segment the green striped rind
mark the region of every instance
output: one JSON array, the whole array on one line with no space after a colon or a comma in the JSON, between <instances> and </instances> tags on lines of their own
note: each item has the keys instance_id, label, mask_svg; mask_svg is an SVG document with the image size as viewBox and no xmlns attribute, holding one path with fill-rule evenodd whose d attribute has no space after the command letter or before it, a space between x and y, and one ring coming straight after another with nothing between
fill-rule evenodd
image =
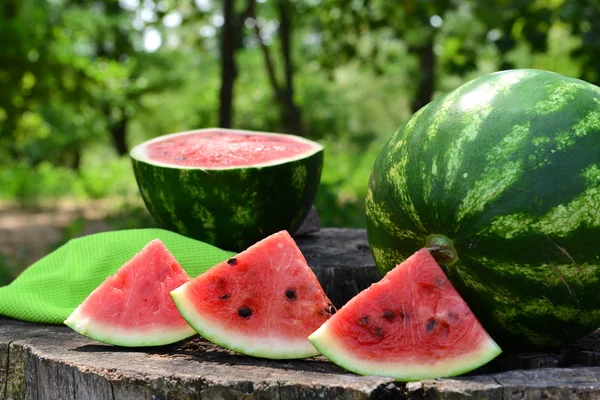
<instances>
[{"instance_id":1,"label":"green striped rind","mask_svg":"<svg viewBox=\"0 0 600 400\"><path fill-rule=\"evenodd\" d=\"M426 379L455 376L468 372L485 364L499 355L502 351L494 341L490 338L484 341L479 348L473 349L468 353L456 358L440 360L434 364L425 364L378 360L366 360L356 356L351 348L346 348L342 344L330 330L331 319L323 324L319 329L309 336L310 342L327 358L338 365L350 371L363 375L387 376L399 381L416 381Z\"/></svg>"},{"instance_id":2,"label":"green striped rind","mask_svg":"<svg viewBox=\"0 0 600 400\"><path fill-rule=\"evenodd\" d=\"M204 169L154 165L132 151L132 164L140 192L150 214L165 228L228 250L240 251L269 235L281 230L293 232L299 227L313 203L319 185L323 162L323 148L319 143L302 140L314 144L314 149L303 157L256 167L246 167L223 169Z\"/></svg>"},{"instance_id":3,"label":"green striped rind","mask_svg":"<svg viewBox=\"0 0 600 400\"><path fill-rule=\"evenodd\" d=\"M80 334L90 338L104 343L128 347L136 347L157 346L171 344L183 340L196 334L192 327L188 325L177 327L160 327L140 329L126 329L100 323L81 311L81 305L73 311L73 313L63 322L68 326Z\"/></svg>"},{"instance_id":4,"label":"green striped rind","mask_svg":"<svg viewBox=\"0 0 600 400\"><path fill-rule=\"evenodd\" d=\"M220 325L220 321L211 320L210 316L199 313L187 293L190 281L171 292L171 296L183 318L202 336L208 340L225 348L245 354L257 357L273 359L291 359L312 357L320 354L308 340L290 340L285 337L251 337L246 334L241 334Z\"/></svg>"},{"instance_id":5,"label":"green striped rind","mask_svg":"<svg viewBox=\"0 0 600 400\"><path fill-rule=\"evenodd\" d=\"M374 259L383 274L423 245L430 234L446 235L452 240L459 260L446 270L449 278L493 338L505 349L517 346L557 347L576 340L600 326L600 212L600 89L588 83L549 72L532 70L515 70L488 75L474 80L435 100L415 114L392 135L375 162L366 198L367 228Z\"/></svg>"}]
</instances>

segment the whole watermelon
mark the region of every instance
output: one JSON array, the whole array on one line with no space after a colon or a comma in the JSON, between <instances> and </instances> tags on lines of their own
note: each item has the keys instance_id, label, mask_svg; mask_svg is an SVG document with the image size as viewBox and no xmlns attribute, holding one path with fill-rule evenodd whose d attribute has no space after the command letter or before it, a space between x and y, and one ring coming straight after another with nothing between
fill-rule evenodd
<instances>
[{"instance_id":1,"label":"whole watermelon","mask_svg":"<svg viewBox=\"0 0 600 400\"><path fill-rule=\"evenodd\" d=\"M385 273L423 246L428 246L455 286L493 338L506 349L527 348L555 348L570 343L600 327L600 88L586 82L546 71L532 70L510 70L487 75L471 81L440 97L418 111L393 134L377 158L373 168L366 199L367 230L373 256L381 272Z\"/></svg>"}]
</instances>

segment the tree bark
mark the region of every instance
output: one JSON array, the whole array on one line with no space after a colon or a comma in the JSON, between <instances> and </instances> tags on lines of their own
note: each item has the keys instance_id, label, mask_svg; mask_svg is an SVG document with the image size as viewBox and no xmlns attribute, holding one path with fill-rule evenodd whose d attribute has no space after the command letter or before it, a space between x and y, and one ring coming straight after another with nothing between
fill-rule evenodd
<instances>
[{"instance_id":1,"label":"tree bark","mask_svg":"<svg viewBox=\"0 0 600 400\"><path fill-rule=\"evenodd\" d=\"M247 0L247 5L245 10L241 13L235 15L234 8L234 0L224 0L223 7L223 12L224 22L222 30L220 50L221 58L221 80L220 97L219 126L225 128L231 128L233 123L233 111L234 90L235 82L238 72L237 64L235 58L236 51L243 46L243 28L245 19L253 15L255 2L257 0Z\"/></svg>"},{"instance_id":2,"label":"tree bark","mask_svg":"<svg viewBox=\"0 0 600 400\"><path fill-rule=\"evenodd\" d=\"M301 111L294 99L294 92L293 79L294 71L292 59L291 43L292 29L292 20L290 14L289 5L286 0L279 0L278 5L279 18L280 24L279 31L281 42L281 54L284 64L284 81L283 85L278 82L276 71L276 67L271 54L270 49L264 42L261 37L260 27L257 22L255 26L255 34L263 53L265 65L275 99L279 104L281 112L281 128L285 132L302 136L306 136L302 119ZM256 21L256 15L254 17Z\"/></svg>"},{"instance_id":3,"label":"tree bark","mask_svg":"<svg viewBox=\"0 0 600 400\"><path fill-rule=\"evenodd\" d=\"M280 0L279 5L281 44L282 55L284 62L285 82L285 86L282 92L282 124L286 132L298 135L305 136L304 128L300 110L294 100L294 94L293 77L294 71L293 67L291 46L292 24L292 20L290 14L289 5L285 0Z\"/></svg>"},{"instance_id":4,"label":"tree bark","mask_svg":"<svg viewBox=\"0 0 600 400\"><path fill-rule=\"evenodd\" d=\"M235 60L236 42L236 28L234 18L234 0L223 0L223 11L224 23L222 28L220 52L221 56L221 77L220 100L219 126L225 128L230 128L232 125L233 103L233 93L235 80L237 73L237 68Z\"/></svg>"},{"instance_id":5,"label":"tree bark","mask_svg":"<svg viewBox=\"0 0 600 400\"><path fill-rule=\"evenodd\" d=\"M122 156L128 154L128 150L126 142L127 130L129 119L126 114L125 107L120 107L121 114L118 120L114 121L111 121L111 110L112 108L110 104L103 104L102 109L104 117L108 122L108 131L112 139L113 147L119 156Z\"/></svg>"},{"instance_id":6,"label":"tree bark","mask_svg":"<svg viewBox=\"0 0 600 400\"><path fill-rule=\"evenodd\" d=\"M125 114L125 110L121 110L122 114L119 120L111 126L110 131L115 149L120 157L128 154L128 150L126 142L126 135L128 123L128 118Z\"/></svg>"},{"instance_id":7,"label":"tree bark","mask_svg":"<svg viewBox=\"0 0 600 400\"><path fill-rule=\"evenodd\" d=\"M269 49L264 42L261 37L261 30L257 22L255 25L255 34L260 46L262 51L268 78L275 96L276 100L280 100L282 97L281 89L276 75L275 65L271 56L270 50ZM255 21L257 16L254 16Z\"/></svg>"},{"instance_id":8,"label":"tree bark","mask_svg":"<svg viewBox=\"0 0 600 400\"><path fill-rule=\"evenodd\" d=\"M426 43L421 46L411 49L410 52L417 55L419 59L420 77L417 91L412 102L412 111L415 112L430 102L432 99L435 81L435 59L433 38L430 38Z\"/></svg>"}]
</instances>

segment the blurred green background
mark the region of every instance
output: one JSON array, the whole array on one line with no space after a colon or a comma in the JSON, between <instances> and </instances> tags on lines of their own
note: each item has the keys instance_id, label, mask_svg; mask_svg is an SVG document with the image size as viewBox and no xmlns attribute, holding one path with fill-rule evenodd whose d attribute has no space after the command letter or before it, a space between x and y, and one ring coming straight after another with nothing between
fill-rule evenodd
<instances>
[{"instance_id":1,"label":"blurred green background","mask_svg":"<svg viewBox=\"0 0 600 400\"><path fill-rule=\"evenodd\" d=\"M95 230L153 226L140 201L127 154L132 145L158 135L197 128L218 126L293 133L323 142L326 147L326 162L316 203L323 226L364 227L364 197L371 166L383 143L408 116L433 98L478 75L511 68L540 68L600 83L600 1L590 0L509 1L335 0L1 0L0 5L0 243L0 283L9 281L26 265L72 237ZM43 233L44 221L60 230L59 236Z\"/></svg>"}]
</instances>

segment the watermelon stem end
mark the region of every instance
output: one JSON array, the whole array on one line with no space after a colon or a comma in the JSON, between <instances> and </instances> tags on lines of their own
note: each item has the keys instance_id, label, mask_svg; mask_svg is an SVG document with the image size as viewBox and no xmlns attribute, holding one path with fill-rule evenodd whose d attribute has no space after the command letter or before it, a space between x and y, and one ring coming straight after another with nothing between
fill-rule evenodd
<instances>
[{"instance_id":1,"label":"watermelon stem end","mask_svg":"<svg viewBox=\"0 0 600 400\"><path fill-rule=\"evenodd\" d=\"M449 266L455 263L458 259L456 251L451 240L447 236L437 234L433 234L428 236L426 240L426 245L427 249L438 263L445 266Z\"/></svg>"}]
</instances>

